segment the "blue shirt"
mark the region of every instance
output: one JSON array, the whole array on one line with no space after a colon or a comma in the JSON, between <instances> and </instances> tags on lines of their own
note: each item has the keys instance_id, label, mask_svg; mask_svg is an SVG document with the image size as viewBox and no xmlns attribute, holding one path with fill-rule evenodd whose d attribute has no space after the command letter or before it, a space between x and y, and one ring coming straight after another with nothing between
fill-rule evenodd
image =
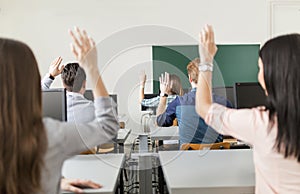
<instances>
[{"instance_id":1,"label":"blue shirt","mask_svg":"<svg viewBox=\"0 0 300 194\"><path fill-rule=\"evenodd\" d=\"M169 104L165 112L157 117L157 125L167 127L172 126L174 118L177 118L179 127L179 138L180 144L187 143L196 143L200 144L201 143L206 144L218 142L222 142L222 136L216 132L213 128L209 127L200 116L196 113L195 106L196 88L193 88L191 91L183 96L179 96L173 101ZM217 103L231 107L231 103L223 97L219 96L213 94L213 102Z\"/></svg>"}]
</instances>

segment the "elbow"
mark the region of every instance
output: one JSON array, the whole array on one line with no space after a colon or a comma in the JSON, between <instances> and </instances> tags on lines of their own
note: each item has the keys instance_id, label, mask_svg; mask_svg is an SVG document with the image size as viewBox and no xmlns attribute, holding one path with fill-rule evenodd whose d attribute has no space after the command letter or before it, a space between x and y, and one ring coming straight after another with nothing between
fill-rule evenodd
<instances>
[{"instance_id":1,"label":"elbow","mask_svg":"<svg viewBox=\"0 0 300 194\"><path fill-rule=\"evenodd\" d=\"M116 137L119 129L120 129L118 120L114 117L113 118L107 119L103 122L104 121L99 121L105 123L105 127L104 125L103 128L106 134L106 138L107 136L108 140L110 140Z\"/></svg>"},{"instance_id":2,"label":"elbow","mask_svg":"<svg viewBox=\"0 0 300 194\"><path fill-rule=\"evenodd\" d=\"M196 105L195 109L196 107L196 112L201 118L205 118L208 112L209 108L211 104L207 103L208 104L201 104L197 102L196 101Z\"/></svg>"}]
</instances>

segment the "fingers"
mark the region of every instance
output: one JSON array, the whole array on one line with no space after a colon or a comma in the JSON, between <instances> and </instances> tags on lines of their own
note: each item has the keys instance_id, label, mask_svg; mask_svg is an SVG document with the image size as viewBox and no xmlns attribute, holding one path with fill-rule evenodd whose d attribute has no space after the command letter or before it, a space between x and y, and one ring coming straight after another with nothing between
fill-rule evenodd
<instances>
[{"instance_id":1,"label":"fingers","mask_svg":"<svg viewBox=\"0 0 300 194\"><path fill-rule=\"evenodd\" d=\"M214 43L214 33L213 29L211 25L205 25L205 26L201 31L199 35L199 39L201 43L208 42Z\"/></svg>"},{"instance_id":2,"label":"fingers","mask_svg":"<svg viewBox=\"0 0 300 194\"><path fill-rule=\"evenodd\" d=\"M103 186L90 180L79 180L78 183L80 186L88 187L93 188L95 189L100 188Z\"/></svg>"},{"instance_id":3,"label":"fingers","mask_svg":"<svg viewBox=\"0 0 300 194\"><path fill-rule=\"evenodd\" d=\"M78 59L78 53L75 48L75 47L71 42L70 47L72 52L76 59Z\"/></svg>"},{"instance_id":4,"label":"fingers","mask_svg":"<svg viewBox=\"0 0 300 194\"><path fill-rule=\"evenodd\" d=\"M73 47L76 48L74 47L81 48L82 46L79 41L75 35L72 31L73 30L69 30L69 33L72 39L73 43Z\"/></svg>"},{"instance_id":5,"label":"fingers","mask_svg":"<svg viewBox=\"0 0 300 194\"><path fill-rule=\"evenodd\" d=\"M163 84L164 80L163 78L163 74L161 74L161 76L159 78L160 84Z\"/></svg>"},{"instance_id":6,"label":"fingers","mask_svg":"<svg viewBox=\"0 0 300 194\"><path fill-rule=\"evenodd\" d=\"M165 80L166 84L169 84L170 82L170 78L169 73L165 72Z\"/></svg>"},{"instance_id":7,"label":"fingers","mask_svg":"<svg viewBox=\"0 0 300 194\"><path fill-rule=\"evenodd\" d=\"M65 66L66 65L61 65L59 69L60 74L63 70Z\"/></svg>"},{"instance_id":8,"label":"fingers","mask_svg":"<svg viewBox=\"0 0 300 194\"><path fill-rule=\"evenodd\" d=\"M211 25L208 25L208 29L210 36L210 42L214 42L214 33L213 29Z\"/></svg>"},{"instance_id":9,"label":"fingers","mask_svg":"<svg viewBox=\"0 0 300 194\"><path fill-rule=\"evenodd\" d=\"M65 190L70 191L76 193L83 193L83 190L72 185L67 185L69 186L66 186Z\"/></svg>"}]
</instances>

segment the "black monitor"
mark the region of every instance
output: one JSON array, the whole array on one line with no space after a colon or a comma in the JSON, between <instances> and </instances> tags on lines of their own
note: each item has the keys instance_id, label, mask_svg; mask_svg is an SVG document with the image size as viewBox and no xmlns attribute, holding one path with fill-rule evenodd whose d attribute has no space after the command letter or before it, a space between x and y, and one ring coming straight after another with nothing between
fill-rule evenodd
<instances>
[{"instance_id":1,"label":"black monitor","mask_svg":"<svg viewBox=\"0 0 300 194\"><path fill-rule=\"evenodd\" d=\"M234 102L235 102L234 96L233 87L216 87L212 89L212 92L217 95L220 96L224 97L230 102L232 106L234 106Z\"/></svg>"},{"instance_id":2,"label":"black monitor","mask_svg":"<svg viewBox=\"0 0 300 194\"><path fill-rule=\"evenodd\" d=\"M253 83L235 83L234 88L235 104L236 108L251 108L259 106L265 106L266 104L266 96L264 91L260 85L259 83L255 82Z\"/></svg>"},{"instance_id":3,"label":"black monitor","mask_svg":"<svg viewBox=\"0 0 300 194\"><path fill-rule=\"evenodd\" d=\"M155 114L156 110L157 107L150 107L141 105L141 110L144 111L149 110L149 109L153 111ZM144 99L150 99L158 96L160 94L144 94Z\"/></svg>"},{"instance_id":4,"label":"black monitor","mask_svg":"<svg viewBox=\"0 0 300 194\"><path fill-rule=\"evenodd\" d=\"M93 91L91 90L86 90L84 94L84 97L89 100L94 101ZM108 95L112 98L116 105L116 107L115 112L116 110L116 114L118 114L118 108L117 104L118 105L117 101L118 103L117 98L117 94L110 94Z\"/></svg>"},{"instance_id":5,"label":"black monitor","mask_svg":"<svg viewBox=\"0 0 300 194\"><path fill-rule=\"evenodd\" d=\"M66 94L66 90L61 88L56 88L58 89L53 89L43 90L42 93L42 103L43 113L43 117L49 117L53 118L57 120L63 121L67 121L67 105Z\"/></svg>"}]
</instances>

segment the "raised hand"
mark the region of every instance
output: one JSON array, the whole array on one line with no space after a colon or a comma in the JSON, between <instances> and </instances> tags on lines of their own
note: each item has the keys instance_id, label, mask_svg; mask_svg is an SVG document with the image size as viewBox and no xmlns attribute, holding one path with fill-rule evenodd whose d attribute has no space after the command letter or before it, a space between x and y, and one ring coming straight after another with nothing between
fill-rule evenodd
<instances>
[{"instance_id":1,"label":"raised hand","mask_svg":"<svg viewBox=\"0 0 300 194\"><path fill-rule=\"evenodd\" d=\"M71 50L75 57L78 61L81 66L86 70L92 70L97 68L97 53L95 45L95 43L92 38L90 38L85 30L80 30L80 29L76 27L75 29L75 33L69 29L69 33L72 39L71 48Z\"/></svg>"},{"instance_id":2,"label":"raised hand","mask_svg":"<svg viewBox=\"0 0 300 194\"><path fill-rule=\"evenodd\" d=\"M64 65L61 65L62 59L61 57L57 57L51 64L49 67L49 74L54 77L58 76L63 71L64 67Z\"/></svg>"},{"instance_id":3,"label":"raised hand","mask_svg":"<svg viewBox=\"0 0 300 194\"><path fill-rule=\"evenodd\" d=\"M146 81L146 77L145 70L142 70L139 75L140 84L143 88L145 85Z\"/></svg>"},{"instance_id":4,"label":"raised hand","mask_svg":"<svg viewBox=\"0 0 300 194\"><path fill-rule=\"evenodd\" d=\"M165 94L169 94L171 93L172 83L170 81L170 77L169 73L165 72L165 74L161 74L161 76L159 78L160 83L160 87L161 95Z\"/></svg>"},{"instance_id":5,"label":"raised hand","mask_svg":"<svg viewBox=\"0 0 300 194\"><path fill-rule=\"evenodd\" d=\"M202 30L199 35L199 51L200 59L201 63L208 63L212 64L213 60L214 57L217 51L217 48L214 39L214 32L212 26L208 25L206 25Z\"/></svg>"}]
</instances>

